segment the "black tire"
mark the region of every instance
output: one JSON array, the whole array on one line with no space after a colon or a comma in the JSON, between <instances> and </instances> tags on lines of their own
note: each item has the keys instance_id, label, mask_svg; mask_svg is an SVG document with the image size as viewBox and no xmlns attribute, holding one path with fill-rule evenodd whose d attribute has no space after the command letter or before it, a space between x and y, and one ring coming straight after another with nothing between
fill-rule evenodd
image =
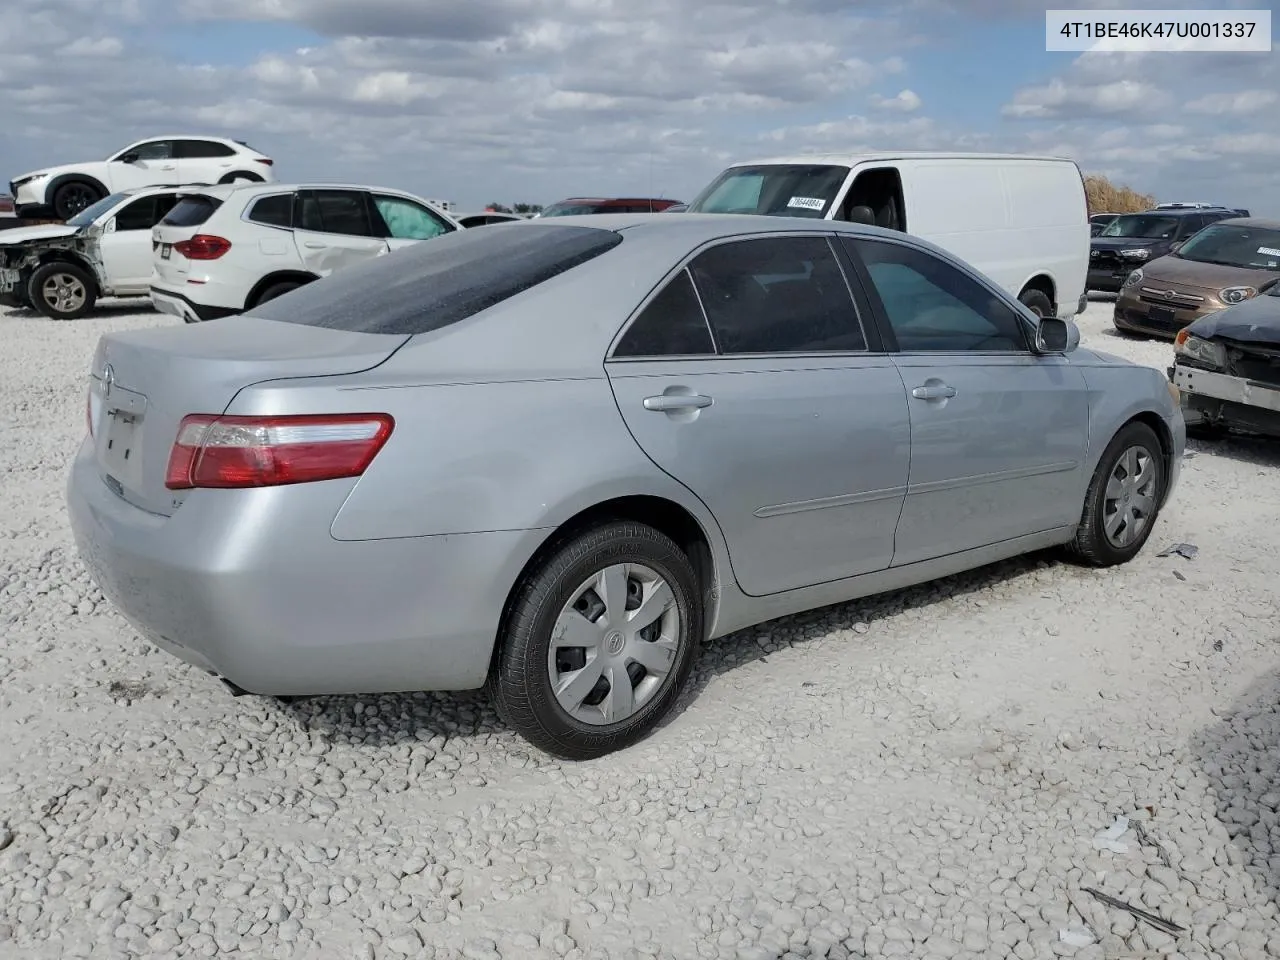
<instances>
[{"instance_id":1,"label":"black tire","mask_svg":"<svg viewBox=\"0 0 1280 960\"><path fill-rule=\"evenodd\" d=\"M96 282L87 270L76 264L65 261L55 261L41 266L33 272L28 283L26 294L33 307L48 318L58 320L71 320L79 318L93 308L97 297Z\"/></svg>"},{"instance_id":2,"label":"black tire","mask_svg":"<svg viewBox=\"0 0 1280 960\"><path fill-rule=\"evenodd\" d=\"M87 207L103 198L104 194L97 187L85 181L73 180L62 184L55 190L52 202L57 217L63 220L70 219Z\"/></svg>"},{"instance_id":3,"label":"black tire","mask_svg":"<svg viewBox=\"0 0 1280 960\"><path fill-rule=\"evenodd\" d=\"M263 182L263 178L257 174L247 171L237 171L225 175L219 180L219 184L228 184L238 182L255 183L259 183Z\"/></svg>"},{"instance_id":4,"label":"black tire","mask_svg":"<svg viewBox=\"0 0 1280 960\"><path fill-rule=\"evenodd\" d=\"M652 527L629 521L613 521L591 529L563 542L518 587L500 642L497 664L490 680L490 691L501 719L534 746L561 759L584 760L598 757L632 744L651 731L673 705L689 675L703 631L703 614L696 574L688 558L672 540ZM611 723L591 723L578 719L560 704L553 689L549 656L552 633L562 611L590 578L616 564L642 565L662 579L670 589L679 618L675 652L666 673L644 704L624 719ZM635 678L630 672L633 661L626 664L624 674L630 682L629 692L649 677ZM602 639L600 657L616 631L611 631ZM626 657L622 642L609 656ZM631 603L631 581L627 581L627 604Z\"/></svg>"},{"instance_id":5,"label":"black tire","mask_svg":"<svg viewBox=\"0 0 1280 960\"><path fill-rule=\"evenodd\" d=\"M1075 558L1091 566L1103 567L1126 563L1138 554L1149 537L1157 521L1167 482L1167 468L1164 452L1156 432L1141 422L1130 422L1115 435L1104 451L1088 487L1080 524L1069 550ZM1130 542L1119 544L1109 537L1106 529L1107 521L1117 511L1109 509L1108 485L1128 453L1136 448L1154 470L1153 483L1149 490L1138 490L1150 497L1153 505L1149 514Z\"/></svg>"},{"instance_id":6,"label":"black tire","mask_svg":"<svg viewBox=\"0 0 1280 960\"><path fill-rule=\"evenodd\" d=\"M1019 300L1040 317L1054 316L1053 306L1048 296L1039 289L1029 288L1020 293Z\"/></svg>"},{"instance_id":7,"label":"black tire","mask_svg":"<svg viewBox=\"0 0 1280 960\"><path fill-rule=\"evenodd\" d=\"M284 281L272 285L266 288L259 296L253 306L256 306L274 299L302 286L301 283L294 281Z\"/></svg>"}]
</instances>

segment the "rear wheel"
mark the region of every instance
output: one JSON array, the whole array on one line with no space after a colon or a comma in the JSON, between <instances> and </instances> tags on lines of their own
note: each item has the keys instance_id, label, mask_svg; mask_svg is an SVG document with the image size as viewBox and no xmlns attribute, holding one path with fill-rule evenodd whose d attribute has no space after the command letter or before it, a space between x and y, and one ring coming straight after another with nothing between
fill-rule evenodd
<instances>
[{"instance_id":1,"label":"rear wheel","mask_svg":"<svg viewBox=\"0 0 1280 960\"><path fill-rule=\"evenodd\" d=\"M646 525L620 520L590 530L565 542L523 582L510 613L491 687L497 709L504 721L535 746L560 758L580 760L598 757L635 742L651 730L671 708L690 671L704 625L695 572L688 558L670 538Z\"/></svg>"},{"instance_id":2,"label":"rear wheel","mask_svg":"<svg viewBox=\"0 0 1280 960\"><path fill-rule=\"evenodd\" d=\"M223 176L218 183L224 184L245 183L259 183L263 182L261 177L251 172L240 171Z\"/></svg>"},{"instance_id":3,"label":"rear wheel","mask_svg":"<svg viewBox=\"0 0 1280 960\"><path fill-rule=\"evenodd\" d=\"M53 205L56 215L64 221L71 218L103 197L103 193L89 183L82 181L71 181L58 187L53 196Z\"/></svg>"},{"instance_id":4,"label":"rear wheel","mask_svg":"<svg viewBox=\"0 0 1280 960\"><path fill-rule=\"evenodd\" d=\"M96 300L96 287L93 279L86 270L75 264L64 262L56 262L42 265L32 275L27 286L27 297L37 310L51 319L66 320L79 318L92 308Z\"/></svg>"},{"instance_id":5,"label":"rear wheel","mask_svg":"<svg viewBox=\"0 0 1280 960\"><path fill-rule=\"evenodd\" d=\"M1139 552L1151 534L1165 491L1166 469L1162 447L1154 431L1143 423L1133 422L1120 429L1101 457L1087 492L1082 519L1070 548L1076 557L1093 566L1111 566L1129 561Z\"/></svg>"},{"instance_id":6,"label":"rear wheel","mask_svg":"<svg viewBox=\"0 0 1280 960\"><path fill-rule=\"evenodd\" d=\"M1039 289L1030 288L1023 291L1019 297L1020 301L1039 317L1053 316L1053 306L1048 296Z\"/></svg>"},{"instance_id":7,"label":"rear wheel","mask_svg":"<svg viewBox=\"0 0 1280 960\"><path fill-rule=\"evenodd\" d=\"M294 281L282 281L282 282L274 284L265 289L256 301L255 306L267 302L285 294L301 286L301 283Z\"/></svg>"}]
</instances>

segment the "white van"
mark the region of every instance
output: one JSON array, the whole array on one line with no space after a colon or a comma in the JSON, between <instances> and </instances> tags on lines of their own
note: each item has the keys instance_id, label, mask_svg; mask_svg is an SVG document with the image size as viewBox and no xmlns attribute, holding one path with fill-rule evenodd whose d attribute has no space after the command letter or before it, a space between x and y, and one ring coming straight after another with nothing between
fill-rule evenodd
<instances>
[{"instance_id":1,"label":"white van","mask_svg":"<svg viewBox=\"0 0 1280 960\"><path fill-rule=\"evenodd\" d=\"M1082 173L1074 161L1061 158L1016 155L957 153L887 153L788 157L735 164L726 169L687 206L690 213L737 213L849 220L907 232L937 244L1000 284L1037 314L1068 318L1084 310L1091 235Z\"/></svg>"}]
</instances>

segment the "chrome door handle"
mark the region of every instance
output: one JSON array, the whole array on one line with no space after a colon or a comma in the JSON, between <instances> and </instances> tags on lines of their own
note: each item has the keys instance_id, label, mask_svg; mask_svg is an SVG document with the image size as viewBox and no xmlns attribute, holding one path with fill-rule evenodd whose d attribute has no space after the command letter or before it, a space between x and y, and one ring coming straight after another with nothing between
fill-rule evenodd
<instances>
[{"instance_id":1,"label":"chrome door handle","mask_svg":"<svg viewBox=\"0 0 1280 960\"><path fill-rule=\"evenodd\" d=\"M956 388L943 384L929 384L915 387L912 391L912 396L917 399L929 400L951 398L957 395Z\"/></svg>"},{"instance_id":2,"label":"chrome door handle","mask_svg":"<svg viewBox=\"0 0 1280 960\"><path fill-rule=\"evenodd\" d=\"M704 408L711 405L713 401L711 397L694 394L664 394L645 398L642 402L646 410L665 412Z\"/></svg>"},{"instance_id":3,"label":"chrome door handle","mask_svg":"<svg viewBox=\"0 0 1280 960\"><path fill-rule=\"evenodd\" d=\"M304 247L312 249L322 249L326 246L323 242L313 241L304 241Z\"/></svg>"}]
</instances>

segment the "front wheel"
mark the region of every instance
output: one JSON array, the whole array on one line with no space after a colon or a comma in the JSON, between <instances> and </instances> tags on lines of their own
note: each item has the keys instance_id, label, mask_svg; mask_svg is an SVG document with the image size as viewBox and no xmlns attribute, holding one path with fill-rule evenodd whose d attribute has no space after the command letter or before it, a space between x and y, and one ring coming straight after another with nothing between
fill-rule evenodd
<instances>
[{"instance_id":1,"label":"front wheel","mask_svg":"<svg viewBox=\"0 0 1280 960\"><path fill-rule=\"evenodd\" d=\"M617 520L586 531L561 545L522 584L509 616L491 688L498 713L509 726L538 748L563 759L584 760L601 756L640 740L670 710L691 669L704 623L696 576L689 559L671 539L650 526Z\"/></svg>"},{"instance_id":2,"label":"front wheel","mask_svg":"<svg viewBox=\"0 0 1280 960\"><path fill-rule=\"evenodd\" d=\"M32 275L27 287L27 297L37 310L51 319L62 320L78 319L92 308L96 300L96 285L89 273L78 265L66 262L54 262L39 267Z\"/></svg>"},{"instance_id":3,"label":"front wheel","mask_svg":"<svg viewBox=\"0 0 1280 960\"><path fill-rule=\"evenodd\" d=\"M52 199L54 211L59 219L68 220L103 197L102 193L90 184L82 181L71 181L59 186Z\"/></svg>"},{"instance_id":4,"label":"front wheel","mask_svg":"<svg viewBox=\"0 0 1280 960\"><path fill-rule=\"evenodd\" d=\"M1151 534L1165 492L1166 468L1162 447L1154 431L1143 423L1131 422L1118 432L1103 453L1089 486L1080 525L1070 548L1074 555L1090 565L1100 567L1116 565L1131 560L1141 549Z\"/></svg>"}]
</instances>

